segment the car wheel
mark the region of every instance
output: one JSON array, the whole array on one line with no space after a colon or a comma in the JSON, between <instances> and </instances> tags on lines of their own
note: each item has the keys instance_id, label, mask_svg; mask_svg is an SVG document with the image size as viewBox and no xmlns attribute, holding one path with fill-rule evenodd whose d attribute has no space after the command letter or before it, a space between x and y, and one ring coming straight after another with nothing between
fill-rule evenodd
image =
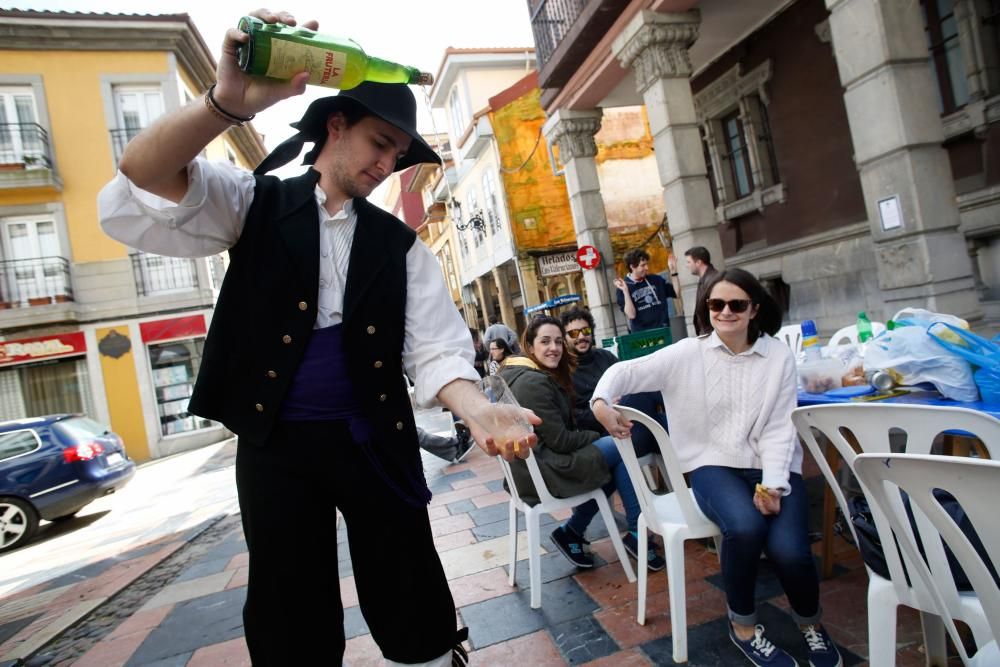
<instances>
[{"instance_id":1,"label":"car wheel","mask_svg":"<svg viewBox=\"0 0 1000 667\"><path fill-rule=\"evenodd\" d=\"M3 496L0 500L0 552L18 547L24 544L33 536L37 529L39 520L36 510L28 503L17 498Z\"/></svg>"}]
</instances>

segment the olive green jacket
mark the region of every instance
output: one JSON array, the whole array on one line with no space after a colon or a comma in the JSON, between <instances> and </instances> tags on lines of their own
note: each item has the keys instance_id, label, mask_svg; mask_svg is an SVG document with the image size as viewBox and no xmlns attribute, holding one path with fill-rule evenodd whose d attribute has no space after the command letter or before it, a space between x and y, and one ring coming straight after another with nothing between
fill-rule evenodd
<instances>
[{"instance_id":1,"label":"olive green jacket","mask_svg":"<svg viewBox=\"0 0 1000 667\"><path fill-rule=\"evenodd\" d=\"M554 497L567 497L594 490L608 483L612 477L599 449L591 444L600 436L595 431L573 429L571 399L552 377L538 368L531 359L524 357L509 357L499 373L509 386L521 406L532 410L543 422L534 428L539 442L533 452L549 491ZM539 500L525 462L517 459L511 466L514 481L522 499L530 505L538 504Z\"/></svg>"}]
</instances>

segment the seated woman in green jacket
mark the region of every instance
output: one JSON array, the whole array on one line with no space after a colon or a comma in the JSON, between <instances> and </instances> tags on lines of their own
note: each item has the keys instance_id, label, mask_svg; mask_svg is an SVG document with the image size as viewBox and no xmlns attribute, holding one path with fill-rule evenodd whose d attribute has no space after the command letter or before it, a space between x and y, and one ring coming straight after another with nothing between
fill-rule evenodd
<instances>
[{"instance_id":1,"label":"seated woman in green jacket","mask_svg":"<svg viewBox=\"0 0 1000 667\"><path fill-rule=\"evenodd\" d=\"M499 372L522 407L531 409L543 422L535 428L538 442L533 452L549 491L556 497L567 497L601 488L608 495L617 490L622 499L629 531L623 538L626 550L637 559L637 523L640 507L625 466L611 437L600 437L596 431L576 429L573 420L573 387L571 379L575 358L566 348L563 326L559 320L548 316L539 316L532 320L522 336L523 357L509 357ZM590 568L594 565L583 534L598 510L597 503L592 500L575 508L569 520L553 532L551 537L558 549L577 567ZM529 504L537 503L538 499L525 462L519 459L511 463L511 470L520 495ZM656 570L664 567L664 560L651 547L645 559L649 568Z\"/></svg>"}]
</instances>

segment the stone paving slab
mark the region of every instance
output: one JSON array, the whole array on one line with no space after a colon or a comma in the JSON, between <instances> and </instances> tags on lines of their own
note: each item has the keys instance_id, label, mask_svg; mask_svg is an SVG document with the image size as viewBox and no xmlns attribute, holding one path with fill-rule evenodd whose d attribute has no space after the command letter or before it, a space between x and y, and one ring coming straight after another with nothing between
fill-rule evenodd
<instances>
[{"instance_id":1,"label":"stone paving slab","mask_svg":"<svg viewBox=\"0 0 1000 667\"><path fill-rule=\"evenodd\" d=\"M667 602L667 580L664 573L650 573L646 626L635 624L637 588L627 581L600 520L595 519L590 536L598 568L579 571L552 549L547 532L567 514L546 518L542 542L542 609L531 610L526 536L520 516L516 586L508 584L507 498L497 477L498 464L477 451L460 464L449 466L427 456L428 480L438 491L429 511L438 531L436 543L452 587L460 623L470 628L471 664L531 667L578 665L627 667L671 664L672 632ZM0 601L0 656L28 657L27 665L74 665L81 667L205 667L250 665L243 638L241 609L245 596L247 556L238 516L226 516L212 524L133 551L130 558L104 561ZM719 586L717 557L698 542L686 544L689 665L743 665L725 630L725 598ZM844 649L845 666L863 665L867 649L864 572L860 559L849 550L837 549L844 558L833 579L822 583L822 598L827 626ZM359 608L347 544L341 543L338 556L347 643L346 661L353 667L381 666L382 660ZM798 634L776 580L765 563L758 592L761 617L773 639L806 664ZM907 667L923 664L918 617L904 610L900 611L898 664ZM347 540L343 524L338 522L338 542Z\"/></svg>"}]
</instances>

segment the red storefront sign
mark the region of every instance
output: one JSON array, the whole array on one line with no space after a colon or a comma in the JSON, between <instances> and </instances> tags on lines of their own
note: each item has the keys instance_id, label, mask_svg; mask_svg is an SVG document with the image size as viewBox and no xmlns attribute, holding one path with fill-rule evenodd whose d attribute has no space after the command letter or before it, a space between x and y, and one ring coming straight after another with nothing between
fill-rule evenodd
<instances>
[{"instance_id":1,"label":"red storefront sign","mask_svg":"<svg viewBox=\"0 0 1000 667\"><path fill-rule=\"evenodd\" d=\"M165 340L195 337L206 333L206 329L204 315L198 315L159 320L140 323L140 331L143 342L148 343Z\"/></svg>"},{"instance_id":2,"label":"red storefront sign","mask_svg":"<svg viewBox=\"0 0 1000 667\"><path fill-rule=\"evenodd\" d=\"M5 341L0 342L0 366L69 356L86 354L86 345L83 331L70 333Z\"/></svg>"}]
</instances>

